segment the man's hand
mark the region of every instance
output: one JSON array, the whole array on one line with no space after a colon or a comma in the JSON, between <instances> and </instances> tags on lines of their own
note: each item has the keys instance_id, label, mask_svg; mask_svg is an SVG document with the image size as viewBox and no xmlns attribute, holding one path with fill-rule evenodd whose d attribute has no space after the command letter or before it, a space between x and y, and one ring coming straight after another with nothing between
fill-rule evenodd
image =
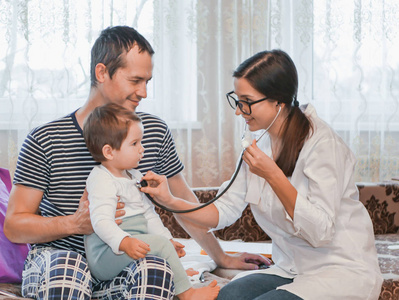
<instances>
[{"instance_id":1,"label":"man's hand","mask_svg":"<svg viewBox=\"0 0 399 300\"><path fill-rule=\"evenodd\" d=\"M118 218L125 215L126 212L123 209L125 206L124 202L119 202L119 196L118 199L116 210L115 217L115 221L117 225L121 225L123 221L122 219L116 219Z\"/></svg>"},{"instance_id":2,"label":"man's hand","mask_svg":"<svg viewBox=\"0 0 399 300\"><path fill-rule=\"evenodd\" d=\"M146 255L150 250L150 249L149 245L142 241L136 238L130 237L129 238L128 236L124 238L120 244L119 249L121 251L123 251L132 258L136 260L140 258L144 258Z\"/></svg>"},{"instance_id":3,"label":"man's hand","mask_svg":"<svg viewBox=\"0 0 399 300\"><path fill-rule=\"evenodd\" d=\"M256 254L252 254L244 252L245 253L240 253L233 255L227 255L220 266L224 268L231 269L253 270L257 270L262 265L270 266L273 262L271 260L261 255Z\"/></svg>"},{"instance_id":4,"label":"man's hand","mask_svg":"<svg viewBox=\"0 0 399 300\"><path fill-rule=\"evenodd\" d=\"M172 239L170 240L174 246L175 249L177 253L179 258L184 257L186 254L185 250L182 248L186 247L182 244Z\"/></svg>"},{"instance_id":5,"label":"man's hand","mask_svg":"<svg viewBox=\"0 0 399 300\"><path fill-rule=\"evenodd\" d=\"M93 233L93 229L90 218L89 205L88 194L86 188L79 202L79 206L75 213L73 215L73 225L76 226L76 230L75 234L83 234L88 235L92 233Z\"/></svg>"}]
</instances>

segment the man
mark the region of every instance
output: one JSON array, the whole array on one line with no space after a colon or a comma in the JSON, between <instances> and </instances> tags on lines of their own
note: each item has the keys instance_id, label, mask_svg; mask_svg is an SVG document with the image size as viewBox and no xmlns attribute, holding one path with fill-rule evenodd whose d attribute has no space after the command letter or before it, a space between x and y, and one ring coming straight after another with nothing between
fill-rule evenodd
<instances>
[{"instance_id":1,"label":"man","mask_svg":"<svg viewBox=\"0 0 399 300\"><path fill-rule=\"evenodd\" d=\"M92 279L86 263L82 236L93 232L89 216L87 195L85 191L86 179L95 163L87 149L82 134L83 122L95 107L111 102L119 104L135 112L141 100L147 96L146 86L152 75L153 64L152 60L153 50L147 40L132 28L123 25L105 29L93 45L91 56L91 87L88 99L84 105L75 112L62 118L36 128L27 137L21 149L14 178L14 185L10 197L4 228L5 235L13 242L34 244L25 263L22 286L22 292L25 297L41 299L61 299L120 298L170 299L174 294L173 275L166 260L151 256L133 262L111 281L101 282ZM193 201L198 201L181 174L183 166L177 155L172 136L166 124L157 117L144 113L137 113L142 119L144 127L144 135L142 143L145 149L145 155L138 168L143 174L150 170L167 176L171 191L176 196ZM204 228L185 222L184 226L215 260L220 265L226 267L251 269L257 266L244 262L252 257L248 255L233 257L224 254L214 236ZM123 216L124 210L118 210L115 217ZM119 204L118 209L123 208L123 204Z\"/></svg>"}]
</instances>

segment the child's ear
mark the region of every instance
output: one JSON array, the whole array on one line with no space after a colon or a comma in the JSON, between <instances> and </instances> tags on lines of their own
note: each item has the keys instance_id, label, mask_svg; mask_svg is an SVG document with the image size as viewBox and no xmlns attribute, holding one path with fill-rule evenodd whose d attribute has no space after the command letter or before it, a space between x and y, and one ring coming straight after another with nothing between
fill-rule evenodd
<instances>
[{"instance_id":1,"label":"child's ear","mask_svg":"<svg viewBox=\"0 0 399 300\"><path fill-rule=\"evenodd\" d=\"M103 146L102 151L104 157L108 160L112 160L113 158L113 148L109 145L107 144Z\"/></svg>"}]
</instances>

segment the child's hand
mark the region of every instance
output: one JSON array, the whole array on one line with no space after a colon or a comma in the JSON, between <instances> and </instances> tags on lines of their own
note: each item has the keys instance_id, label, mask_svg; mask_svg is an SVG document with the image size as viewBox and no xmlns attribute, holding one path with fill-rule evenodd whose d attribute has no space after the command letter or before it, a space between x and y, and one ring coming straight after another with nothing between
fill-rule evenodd
<instances>
[{"instance_id":1,"label":"child's hand","mask_svg":"<svg viewBox=\"0 0 399 300\"><path fill-rule=\"evenodd\" d=\"M150 249L149 245L142 241L136 238L130 237L125 237L120 244L119 249L121 251L123 251L132 258L135 259L144 258L146 255L150 250Z\"/></svg>"},{"instance_id":2,"label":"child's hand","mask_svg":"<svg viewBox=\"0 0 399 300\"><path fill-rule=\"evenodd\" d=\"M174 239L170 239L170 240L174 247L177 253L179 258L184 257L186 254L185 250L182 248L186 247L182 244L178 242L173 240Z\"/></svg>"}]
</instances>

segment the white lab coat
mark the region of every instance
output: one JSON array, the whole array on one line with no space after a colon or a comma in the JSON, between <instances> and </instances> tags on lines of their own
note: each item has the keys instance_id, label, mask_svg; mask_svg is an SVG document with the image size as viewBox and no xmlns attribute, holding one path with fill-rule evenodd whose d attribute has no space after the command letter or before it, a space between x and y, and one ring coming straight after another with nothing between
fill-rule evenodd
<instances>
[{"instance_id":1,"label":"white lab coat","mask_svg":"<svg viewBox=\"0 0 399 300\"><path fill-rule=\"evenodd\" d=\"M253 272L261 272L295 279L292 283L279 287L293 293L304 299L378 299L381 290L382 280L376 253L372 223L365 206L358 200L358 192L353 177L356 160L353 154L337 134L324 122L318 117L313 106L309 104L301 107L311 120L314 128L313 135L305 142L290 181L298 192L293 220L288 215L279 199L266 181L250 172L245 161L233 185L215 204L219 212L219 223L215 230L223 228L235 222L241 215L246 206L250 204L254 216L258 224L272 238L272 256L275 264L270 269L240 273L240 277ZM258 143L258 147L272 158L269 136L265 135Z\"/></svg>"}]
</instances>

